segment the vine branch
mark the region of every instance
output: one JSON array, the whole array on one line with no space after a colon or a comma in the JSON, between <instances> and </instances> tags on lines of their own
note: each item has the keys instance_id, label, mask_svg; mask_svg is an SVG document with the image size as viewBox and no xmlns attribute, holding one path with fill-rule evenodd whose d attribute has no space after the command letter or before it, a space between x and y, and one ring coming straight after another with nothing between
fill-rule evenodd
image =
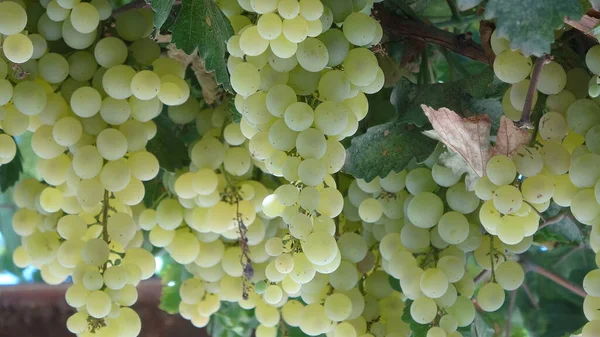
<instances>
[{"instance_id":1,"label":"vine branch","mask_svg":"<svg viewBox=\"0 0 600 337\"><path fill-rule=\"evenodd\" d=\"M555 224L561 221L567 217L570 217L570 212L568 211L564 211L559 213L553 217L546 219L540 224L538 230L549 225Z\"/></svg>"},{"instance_id":2,"label":"vine branch","mask_svg":"<svg viewBox=\"0 0 600 337\"><path fill-rule=\"evenodd\" d=\"M441 46L462 55L485 64L492 64L484 51L483 47L471 39L469 34L465 34L457 35L430 25L427 25L422 22L407 19L400 17L390 10L385 8L382 4L374 4L374 15L380 22L384 31L392 38L403 38L425 42Z\"/></svg>"},{"instance_id":3,"label":"vine branch","mask_svg":"<svg viewBox=\"0 0 600 337\"><path fill-rule=\"evenodd\" d=\"M530 83L528 89L526 98L522 113L521 118L517 124L523 128L533 129L533 125L531 122L531 114L533 103L533 99L536 92L540 74L544 66L550 62L551 62L552 58L550 55L546 54L537 59L532 70Z\"/></svg>"},{"instance_id":4,"label":"vine branch","mask_svg":"<svg viewBox=\"0 0 600 337\"><path fill-rule=\"evenodd\" d=\"M587 296L586 292L580 287L574 284L560 276L534 263L528 261L523 263L523 265L527 271L533 272L542 276L552 281L558 285L583 298Z\"/></svg>"}]
</instances>

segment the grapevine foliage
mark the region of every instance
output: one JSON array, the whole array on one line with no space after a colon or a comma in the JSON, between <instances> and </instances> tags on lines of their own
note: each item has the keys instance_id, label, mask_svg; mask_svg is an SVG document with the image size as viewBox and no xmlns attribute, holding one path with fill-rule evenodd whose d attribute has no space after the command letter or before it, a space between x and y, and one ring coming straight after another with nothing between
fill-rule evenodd
<instances>
[{"instance_id":1,"label":"grapevine foliage","mask_svg":"<svg viewBox=\"0 0 600 337\"><path fill-rule=\"evenodd\" d=\"M227 70L225 56L226 47L224 43L229 39L233 32L230 24L215 2L210 0L189 0L182 3L182 7L172 30L174 44L188 54L192 54L197 50L200 56L204 59L207 71L214 72L218 83L223 85L227 90L231 91Z\"/></svg>"}]
</instances>

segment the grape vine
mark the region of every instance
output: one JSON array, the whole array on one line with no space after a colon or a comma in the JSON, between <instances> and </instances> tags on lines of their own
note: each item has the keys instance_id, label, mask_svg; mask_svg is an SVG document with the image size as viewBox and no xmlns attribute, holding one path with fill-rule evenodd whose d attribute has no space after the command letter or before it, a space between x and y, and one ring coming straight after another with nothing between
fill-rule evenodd
<instances>
[{"instance_id":1,"label":"grape vine","mask_svg":"<svg viewBox=\"0 0 600 337\"><path fill-rule=\"evenodd\" d=\"M535 259L542 247L558 251L569 241L567 225L588 242L594 254L600 252L600 45L583 34L557 30L553 47L546 30L537 38L525 37L519 19L528 13L539 27L557 28L557 19L573 22L579 1L551 0L545 16L512 0L510 9L493 0L484 4L450 0L443 2L450 21L436 22L427 19L418 1L280 0L200 0L132 2L115 10L108 0L0 1L0 143L1 189L11 184L16 209L11 227L22 240L12 257L18 267L34 266L47 284L70 283L64 299L75 310L65 323L70 332L81 337L136 337L142 332L142 319L131 307L138 299L137 285L155 275L158 259L169 261L182 271L165 279L167 310L217 334L224 315L246 310L236 329L252 331L258 337L292 336L375 337L454 337L483 335L481 321L490 313L507 313L506 324L487 328L511 337L518 292L521 288L534 308L543 309L531 293L527 274L536 274L583 298L582 337L600 336L600 269L587 265L579 281L553 273ZM36 175L8 182L8 167L21 168L18 142L30 136ZM447 75L438 67L442 59Z\"/></svg>"}]
</instances>

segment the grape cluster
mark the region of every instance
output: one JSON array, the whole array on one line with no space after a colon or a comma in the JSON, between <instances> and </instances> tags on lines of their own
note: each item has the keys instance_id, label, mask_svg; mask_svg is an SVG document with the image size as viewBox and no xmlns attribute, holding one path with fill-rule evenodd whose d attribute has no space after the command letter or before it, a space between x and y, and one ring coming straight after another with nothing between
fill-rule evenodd
<instances>
[{"instance_id":1,"label":"grape cluster","mask_svg":"<svg viewBox=\"0 0 600 337\"><path fill-rule=\"evenodd\" d=\"M480 198L486 201L481 209L480 217L483 225L488 232L495 234L506 244L512 244L536 231L539 223L539 213L548 209L551 201L559 206L568 208L577 221L592 227L590 234L590 244L595 253L600 253L600 242L597 229L600 212L600 139L597 135L600 129L600 108L598 79L600 59L600 47L595 46L587 52L585 61L588 69L574 68L567 71L558 63L552 61L541 69L537 92L547 95L545 112L539 123L539 131L532 146L522 146L511 160L504 156L497 156L491 159L487 167L487 176L478 181L475 191ZM529 84L528 76L531 69L531 59L519 53L508 49L509 41L493 35L492 47L498 55L493 67L497 76L505 82L515 83L505 96L503 104L505 114L514 121L520 118L525 93ZM588 294L584 302L584 313L589 322L583 329L582 335L586 337L597 335L600 331L600 316L596 313L600 305L600 294L597 289L599 270L593 270L584 278L583 287Z\"/></svg>"},{"instance_id":2,"label":"grape cluster","mask_svg":"<svg viewBox=\"0 0 600 337\"><path fill-rule=\"evenodd\" d=\"M156 135L156 126L152 120L161 112L163 104L173 109L190 104L190 89L183 79L184 69L177 61L160 57L160 46L149 37L153 29L153 15L150 9L134 9L123 13L116 18L113 32L104 37L98 31L107 31L112 13L111 3L103 0L89 2L54 0L25 3L5 1L0 3L0 33L5 35L0 58L0 120L2 127L2 164L12 160L17 150L12 137L33 132L31 144L34 153L38 156L37 171L43 182L32 179L21 180L15 188L14 199L19 208L12 220L13 230L22 237L22 244L14 251L14 262L21 267L32 265L41 270L42 279L50 284L59 284L70 278L73 283L67 290L66 302L78 311L66 321L68 330L80 336L135 337L140 333L141 320L130 307L137 301L137 284L155 273L155 260L151 253L141 248L144 238L137 222L145 189L143 182L154 179L159 172L158 159L146 149L146 143ZM128 58L134 66L124 65Z\"/></svg>"}]
</instances>

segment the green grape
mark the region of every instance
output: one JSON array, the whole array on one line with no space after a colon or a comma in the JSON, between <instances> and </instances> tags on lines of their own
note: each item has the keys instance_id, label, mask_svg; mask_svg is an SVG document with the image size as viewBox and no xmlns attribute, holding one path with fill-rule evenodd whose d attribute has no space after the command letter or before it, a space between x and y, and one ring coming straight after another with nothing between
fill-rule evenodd
<instances>
[{"instance_id":1,"label":"green grape","mask_svg":"<svg viewBox=\"0 0 600 337\"><path fill-rule=\"evenodd\" d=\"M540 149L544 162L544 168L552 174L557 175L565 174L569 169L571 158L568 150L562 145L558 143L552 142L548 142Z\"/></svg>"},{"instance_id":2,"label":"green grape","mask_svg":"<svg viewBox=\"0 0 600 337\"><path fill-rule=\"evenodd\" d=\"M321 183L322 183L325 178L326 172L326 168L323 161L313 158L309 158L302 161L298 167L298 176L301 181L305 184L309 186L316 186Z\"/></svg>"},{"instance_id":3,"label":"green grape","mask_svg":"<svg viewBox=\"0 0 600 337\"><path fill-rule=\"evenodd\" d=\"M452 169L443 166L436 163L432 168L432 177L435 182L439 185L445 187L450 187L456 184L461 178L462 174L458 174L454 173Z\"/></svg>"},{"instance_id":4,"label":"green grape","mask_svg":"<svg viewBox=\"0 0 600 337\"><path fill-rule=\"evenodd\" d=\"M108 244L101 239L91 239L85 243L82 253L83 261L91 265L99 266L108 260L109 255L109 251Z\"/></svg>"},{"instance_id":5,"label":"green grape","mask_svg":"<svg viewBox=\"0 0 600 337\"><path fill-rule=\"evenodd\" d=\"M12 161L15 157L17 153L17 147L13 138L5 134L0 134L0 165L8 163Z\"/></svg>"},{"instance_id":6,"label":"green grape","mask_svg":"<svg viewBox=\"0 0 600 337\"><path fill-rule=\"evenodd\" d=\"M91 46L95 41L97 37L97 28L88 33L82 33L78 31L74 28L72 23L70 19L63 20L61 31L62 37L65 43L70 47L76 49L85 49Z\"/></svg>"},{"instance_id":7,"label":"green grape","mask_svg":"<svg viewBox=\"0 0 600 337\"><path fill-rule=\"evenodd\" d=\"M570 206L571 211L577 220L581 222L588 222L594 219L600 212L600 206L596 201L594 189L590 188L579 190L573 197Z\"/></svg>"},{"instance_id":8,"label":"green grape","mask_svg":"<svg viewBox=\"0 0 600 337\"><path fill-rule=\"evenodd\" d=\"M521 111L523 110L530 82L530 80L526 79L512 85L510 92L510 101L512 105L516 110ZM538 93L536 90L532 99L532 105L535 106L538 97Z\"/></svg>"},{"instance_id":9,"label":"green grape","mask_svg":"<svg viewBox=\"0 0 600 337\"><path fill-rule=\"evenodd\" d=\"M448 288L448 279L445 273L441 269L435 268L425 270L420 277L420 286L422 291L427 297L432 298L439 298L445 293Z\"/></svg>"},{"instance_id":10,"label":"green grape","mask_svg":"<svg viewBox=\"0 0 600 337\"><path fill-rule=\"evenodd\" d=\"M572 160L569 169L569 176L572 183L579 188L589 188L594 187L600 175L600 155L592 154L584 154Z\"/></svg>"},{"instance_id":11,"label":"green grape","mask_svg":"<svg viewBox=\"0 0 600 337\"><path fill-rule=\"evenodd\" d=\"M288 127L283 119L278 119L271 127L269 130L269 141L272 146L276 149L282 151L289 151L293 149L296 145L298 143L306 144L307 139L305 137L299 141L298 139L299 133L292 130ZM322 147L323 154L325 151L325 140L321 133L322 140L323 144ZM316 130L314 129L309 129L302 132L305 133L312 133L308 130ZM319 143L320 141L318 138L314 143ZM316 151L321 151L321 149L317 149ZM308 139L308 143L312 140ZM302 155L305 157L309 157L311 156L306 156Z\"/></svg>"},{"instance_id":12,"label":"green grape","mask_svg":"<svg viewBox=\"0 0 600 337\"><path fill-rule=\"evenodd\" d=\"M19 33L24 30L27 24L27 14L24 8L15 2L3 2L0 6L0 34L4 35L9 36Z\"/></svg>"},{"instance_id":13,"label":"green grape","mask_svg":"<svg viewBox=\"0 0 600 337\"><path fill-rule=\"evenodd\" d=\"M236 176L241 176L245 174L251 167L251 159L250 154L246 148L240 147L234 147L236 148L231 148L226 151L224 160L223 164L226 171Z\"/></svg>"},{"instance_id":14,"label":"green grape","mask_svg":"<svg viewBox=\"0 0 600 337\"><path fill-rule=\"evenodd\" d=\"M522 206L524 196L522 196L520 191L515 187L511 185L505 185L498 188L494 193L493 200L494 206L500 213L507 214L511 214L517 212ZM530 187L527 188L527 196L531 196L531 191L535 190L536 186L533 182ZM524 181L528 181L535 178L540 176L536 176L527 179ZM525 199L529 201L526 197ZM522 189L525 191L525 188Z\"/></svg>"},{"instance_id":15,"label":"green grape","mask_svg":"<svg viewBox=\"0 0 600 337\"><path fill-rule=\"evenodd\" d=\"M47 42L44 37L38 34L29 34L28 37L32 42L33 46L33 53L31 59L39 59L46 53L48 48L47 43Z\"/></svg>"},{"instance_id":16,"label":"green grape","mask_svg":"<svg viewBox=\"0 0 600 337\"><path fill-rule=\"evenodd\" d=\"M308 32L308 26L307 22L302 16L297 16L291 19L283 19L282 32L284 37L288 40L295 43L299 43L303 41L307 38Z\"/></svg>"},{"instance_id":17,"label":"green grape","mask_svg":"<svg viewBox=\"0 0 600 337\"><path fill-rule=\"evenodd\" d=\"M239 42L241 50L247 55L252 56L256 56L261 54L266 51L269 45L269 40L263 38L259 32L258 28L255 26L251 26L243 31L243 33L241 34Z\"/></svg>"},{"instance_id":18,"label":"green grape","mask_svg":"<svg viewBox=\"0 0 600 337\"><path fill-rule=\"evenodd\" d=\"M544 162L542 157L536 149L532 147L521 146L517 150L516 154L512 158L518 173L526 177L534 176L540 173L543 167Z\"/></svg>"},{"instance_id":19,"label":"green grape","mask_svg":"<svg viewBox=\"0 0 600 337\"><path fill-rule=\"evenodd\" d=\"M483 176L477 180L474 191L477 197L483 200L491 200L493 196L494 191L499 187L490 181L490 180L487 176Z\"/></svg>"},{"instance_id":20,"label":"green grape","mask_svg":"<svg viewBox=\"0 0 600 337\"><path fill-rule=\"evenodd\" d=\"M568 126L572 131L580 134L581 135L585 135L588 130L593 126L600 123L600 108L594 101L587 99L581 99L572 103L569 107L566 114Z\"/></svg>"},{"instance_id":21,"label":"green grape","mask_svg":"<svg viewBox=\"0 0 600 337\"><path fill-rule=\"evenodd\" d=\"M520 264L514 261L506 261L498 265L495 271L496 281L504 290L511 291L516 289L520 287L524 280L524 273L523 269Z\"/></svg>"},{"instance_id":22,"label":"green grape","mask_svg":"<svg viewBox=\"0 0 600 337\"><path fill-rule=\"evenodd\" d=\"M498 30L496 28L492 34L490 38L490 42L493 53L497 55L508 49L510 49L510 41L509 41L505 38L499 36Z\"/></svg>"},{"instance_id":23,"label":"green grape","mask_svg":"<svg viewBox=\"0 0 600 337\"><path fill-rule=\"evenodd\" d=\"M587 51L585 59L586 65L589 70L593 73L596 74L600 74L600 49L595 46L594 46Z\"/></svg>"},{"instance_id":24,"label":"green grape","mask_svg":"<svg viewBox=\"0 0 600 337\"><path fill-rule=\"evenodd\" d=\"M541 117L539 124L539 131L540 135L544 140L560 142L564 137L567 133L567 123L564 117L560 113L554 112L548 112Z\"/></svg>"},{"instance_id":25,"label":"green grape","mask_svg":"<svg viewBox=\"0 0 600 337\"><path fill-rule=\"evenodd\" d=\"M501 286L496 283L487 283L480 289L477 295L477 303L484 311L491 312L498 310L503 304L505 299L505 293Z\"/></svg>"},{"instance_id":26,"label":"green grape","mask_svg":"<svg viewBox=\"0 0 600 337\"><path fill-rule=\"evenodd\" d=\"M414 225L410 223L406 223L401 232L402 245L406 247L407 250L413 251L418 251L426 249L430 244L430 240L429 231L425 228L421 228Z\"/></svg>"},{"instance_id":27,"label":"green grape","mask_svg":"<svg viewBox=\"0 0 600 337\"><path fill-rule=\"evenodd\" d=\"M599 334L600 332L600 320L592 320L584 325L584 326L581 333L583 337L593 337Z\"/></svg>"},{"instance_id":28,"label":"green grape","mask_svg":"<svg viewBox=\"0 0 600 337\"><path fill-rule=\"evenodd\" d=\"M522 115L522 111L516 109L513 105L510 98L511 94L512 88L508 88L503 96L501 103L503 111L505 116L515 122L520 120Z\"/></svg>"},{"instance_id":29,"label":"green grape","mask_svg":"<svg viewBox=\"0 0 600 337\"><path fill-rule=\"evenodd\" d=\"M299 64L305 69L311 72L318 72L324 69L327 65L329 60L329 56L328 51L325 45L319 40L315 38L309 37L297 45L299 46L296 55Z\"/></svg>"},{"instance_id":30,"label":"green grape","mask_svg":"<svg viewBox=\"0 0 600 337\"><path fill-rule=\"evenodd\" d=\"M555 191L552 200L560 206L564 207L568 207L571 205L571 201L578 189L571 181L568 174L564 174L559 176L554 177Z\"/></svg>"},{"instance_id":31,"label":"green grape","mask_svg":"<svg viewBox=\"0 0 600 337\"><path fill-rule=\"evenodd\" d=\"M457 257L453 256L444 256L438 260L437 267L440 270L447 276L448 282L453 283L458 282L462 278L465 273L465 270L463 261Z\"/></svg>"},{"instance_id":32,"label":"green grape","mask_svg":"<svg viewBox=\"0 0 600 337\"><path fill-rule=\"evenodd\" d=\"M430 298L422 296L416 299L412 304L410 308L410 312L411 316L416 322L421 324L425 324L429 323L434 320L437 314L437 306L434 300Z\"/></svg>"},{"instance_id":33,"label":"green grape","mask_svg":"<svg viewBox=\"0 0 600 337\"><path fill-rule=\"evenodd\" d=\"M596 125L589 130L588 131L585 136L587 149L588 148L589 149L591 153L600 153L600 126Z\"/></svg>"},{"instance_id":34,"label":"green grape","mask_svg":"<svg viewBox=\"0 0 600 337\"><path fill-rule=\"evenodd\" d=\"M349 51L343 63L345 73L348 79L353 84L357 86L365 86L371 84L376 79L379 68L377 60L374 55L370 50L363 48L356 48Z\"/></svg>"},{"instance_id":35,"label":"green grape","mask_svg":"<svg viewBox=\"0 0 600 337\"><path fill-rule=\"evenodd\" d=\"M298 95L312 95L313 92L317 90L319 81L321 76L320 72L310 72L306 70L300 66L296 66L289 74L289 79L288 84L291 88L295 90Z\"/></svg>"},{"instance_id":36,"label":"green grape","mask_svg":"<svg viewBox=\"0 0 600 337\"><path fill-rule=\"evenodd\" d=\"M544 94L549 95L557 94L563 90L566 85L567 79L567 75L563 67L558 63L553 61L543 66L539 76L539 81L537 86L537 90Z\"/></svg>"},{"instance_id":37,"label":"green grape","mask_svg":"<svg viewBox=\"0 0 600 337\"><path fill-rule=\"evenodd\" d=\"M141 100L149 100L157 96L161 86L161 80L159 76L155 73L148 70L138 72L132 79L131 82L131 91L135 97Z\"/></svg>"},{"instance_id":38,"label":"green grape","mask_svg":"<svg viewBox=\"0 0 600 337\"><path fill-rule=\"evenodd\" d=\"M53 213L58 211L61 209L61 205L63 201L63 197L62 192L56 189L57 188L47 187L42 192L39 197L40 207L45 211L49 213Z\"/></svg>"},{"instance_id":39,"label":"green grape","mask_svg":"<svg viewBox=\"0 0 600 337\"><path fill-rule=\"evenodd\" d=\"M17 84L14 88L13 96L12 100L14 105L18 111L25 115L30 116L39 115L44 109L47 102L47 94L42 86L36 82L30 81L24 81ZM7 120L8 114L7 115L3 122Z\"/></svg>"},{"instance_id":40,"label":"green grape","mask_svg":"<svg viewBox=\"0 0 600 337\"><path fill-rule=\"evenodd\" d=\"M350 83L346 77L343 71L337 70L333 70L325 73L321 78L318 86L319 96L322 100L329 101L342 101L348 97L350 92Z\"/></svg>"},{"instance_id":41,"label":"green grape","mask_svg":"<svg viewBox=\"0 0 600 337\"><path fill-rule=\"evenodd\" d=\"M86 34L95 31L98 26L100 18L97 10L95 6L89 3L82 2L74 6L71 11L70 18L71 23L76 30L81 33Z\"/></svg>"},{"instance_id":42,"label":"green grape","mask_svg":"<svg viewBox=\"0 0 600 337\"><path fill-rule=\"evenodd\" d=\"M327 66L334 67L340 65L344 60L349 52L350 46L348 41L345 37L343 32L339 29L330 29L317 37L323 44L324 44L328 51L329 57L328 61Z\"/></svg>"},{"instance_id":43,"label":"green grape","mask_svg":"<svg viewBox=\"0 0 600 337\"><path fill-rule=\"evenodd\" d=\"M180 105L187 101L190 96L190 91L189 87L185 81L177 76L168 74L161 77L161 82L160 89L158 93L158 97L161 102L169 106L173 106Z\"/></svg>"},{"instance_id":44,"label":"green grape","mask_svg":"<svg viewBox=\"0 0 600 337\"><path fill-rule=\"evenodd\" d=\"M372 198L368 198L363 200L360 205L358 209L359 215L362 220L369 223L373 223L379 220L383 214L382 206L377 199Z\"/></svg>"},{"instance_id":45,"label":"green grape","mask_svg":"<svg viewBox=\"0 0 600 337\"><path fill-rule=\"evenodd\" d=\"M447 212L440 218L437 227L439 233L441 238L446 242L452 244L459 244L465 240L468 236L469 230L469 224L466 218L463 214L456 212Z\"/></svg>"},{"instance_id":46,"label":"green grape","mask_svg":"<svg viewBox=\"0 0 600 337\"><path fill-rule=\"evenodd\" d=\"M360 12L355 12L346 17L343 27L343 33L347 40L351 43L358 46L363 46L369 44L375 38L377 21L376 21L368 15Z\"/></svg>"},{"instance_id":47,"label":"green grape","mask_svg":"<svg viewBox=\"0 0 600 337\"><path fill-rule=\"evenodd\" d=\"M446 192L446 201L451 209L455 211L463 214L467 214L471 213L476 210L480 203L480 200L477 195L475 191L468 191L464 182L460 182L448 188ZM433 167L432 173L434 172L435 166ZM484 177L480 179L486 179Z\"/></svg>"},{"instance_id":48,"label":"green grape","mask_svg":"<svg viewBox=\"0 0 600 337\"><path fill-rule=\"evenodd\" d=\"M494 72L499 79L504 82L514 84L523 81L530 73L532 66L532 62L530 57L525 57L519 51L506 50L499 54L498 54L493 64Z\"/></svg>"},{"instance_id":49,"label":"green grape","mask_svg":"<svg viewBox=\"0 0 600 337\"><path fill-rule=\"evenodd\" d=\"M102 79L102 86L106 93L111 97L115 99L125 99L131 96L132 94L131 86L132 80L136 73L134 69L125 65L118 65L111 67L107 70Z\"/></svg>"},{"instance_id":50,"label":"green grape","mask_svg":"<svg viewBox=\"0 0 600 337\"><path fill-rule=\"evenodd\" d=\"M411 194L416 195L422 192L432 192L438 187L432 177L432 172L427 168L420 167L412 170L408 172L405 182L406 184L406 188Z\"/></svg>"},{"instance_id":51,"label":"green grape","mask_svg":"<svg viewBox=\"0 0 600 337\"><path fill-rule=\"evenodd\" d=\"M251 7L253 11L260 14L264 14L272 12L277 8L277 1L269 0L251 0L247 2L249 2Z\"/></svg>"},{"instance_id":52,"label":"green grape","mask_svg":"<svg viewBox=\"0 0 600 337\"><path fill-rule=\"evenodd\" d=\"M291 129L295 131L304 131L308 129L313 123L314 119L314 112L311 107L307 104L303 102L298 102L290 104L285 110L284 117L287 126Z\"/></svg>"},{"instance_id":53,"label":"green grape","mask_svg":"<svg viewBox=\"0 0 600 337\"><path fill-rule=\"evenodd\" d=\"M297 0L282 0L278 2L277 7L277 11L280 16L285 19L292 19L296 17L299 13L300 11L300 6Z\"/></svg>"},{"instance_id":54,"label":"green grape","mask_svg":"<svg viewBox=\"0 0 600 337\"><path fill-rule=\"evenodd\" d=\"M517 216L511 215L506 215L501 218L500 222L496 228L497 234L501 241L507 244L517 244L522 240L525 235L525 231L524 224L521 218Z\"/></svg>"},{"instance_id":55,"label":"green grape","mask_svg":"<svg viewBox=\"0 0 600 337\"><path fill-rule=\"evenodd\" d=\"M554 193L555 189L553 179L544 175L539 175L531 177L524 180L521 186L521 191L523 195L523 199L529 202L537 204L546 202L546 201L550 200Z\"/></svg>"},{"instance_id":56,"label":"green grape","mask_svg":"<svg viewBox=\"0 0 600 337\"><path fill-rule=\"evenodd\" d=\"M514 164L511 159L504 155L496 155L487 162L486 168L486 174L490 181L494 184L499 186L503 185L507 185L511 183L515 179L516 173L516 168Z\"/></svg>"},{"instance_id":57,"label":"green grape","mask_svg":"<svg viewBox=\"0 0 600 337\"><path fill-rule=\"evenodd\" d=\"M150 36L153 30L153 14L151 9L147 8L137 8L135 9L126 11L117 16L115 26L117 32L120 37L127 41L133 41Z\"/></svg>"},{"instance_id":58,"label":"green grape","mask_svg":"<svg viewBox=\"0 0 600 337\"><path fill-rule=\"evenodd\" d=\"M123 41L115 37L107 37L98 41L94 49L94 56L97 63L102 67L106 68L110 68L124 63L127 57L128 52L127 47Z\"/></svg>"},{"instance_id":59,"label":"green grape","mask_svg":"<svg viewBox=\"0 0 600 337\"><path fill-rule=\"evenodd\" d=\"M441 199L435 194L428 192L421 192L414 197L408 204L407 213L408 219L416 226L422 228L430 228L436 225L442 216L444 207Z\"/></svg>"},{"instance_id":60,"label":"green grape","mask_svg":"<svg viewBox=\"0 0 600 337\"><path fill-rule=\"evenodd\" d=\"M278 14L272 13L267 13L259 17L257 24L258 33L259 33L261 37L267 40L271 40L275 39L281 35L282 31L282 21Z\"/></svg>"}]
</instances>

